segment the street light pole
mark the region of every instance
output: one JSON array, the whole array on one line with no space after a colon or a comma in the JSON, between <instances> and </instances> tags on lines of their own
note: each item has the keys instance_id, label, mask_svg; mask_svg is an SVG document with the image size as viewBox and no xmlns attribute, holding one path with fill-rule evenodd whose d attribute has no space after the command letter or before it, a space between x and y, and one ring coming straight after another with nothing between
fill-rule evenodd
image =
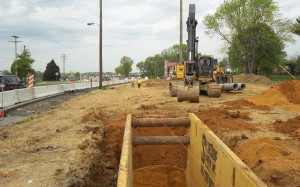
<instances>
[{"instance_id":1,"label":"street light pole","mask_svg":"<svg viewBox=\"0 0 300 187\"><path fill-rule=\"evenodd\" d=\"M20 38L20 37L13 35L14 36L10 36L14 38L14 41L8 41L11 42L15 43L15 60L17 60L17 43L22 42L23 41L19 41L16 39ZM16 76L17 74L17 62L16 64Z\"/></svg>"},{"instance_id":2,"label":"street light pole","mask_svg":"<svg viewBox=\"0 0 300 187\"><path fill-rule=\"evenodd\" d=\"M101 23L96 25L99 25L99 89L102 89L102 0L100 0L100 14L99 18ZM91 23L87 23L88 26L96 24L92 22Z\"/></svg>"},{"instance_id":3,"label":"street light pole","mask_svg":"<svg viewBox=\"0 0 300 187\"><path fill-rule=\"evenodd\" d=\"M99 89L102 89L102 0L100 0L100 23L99 28L100 26L99 30L100 28L99 44Z\"/></svg>"}]
</instances>

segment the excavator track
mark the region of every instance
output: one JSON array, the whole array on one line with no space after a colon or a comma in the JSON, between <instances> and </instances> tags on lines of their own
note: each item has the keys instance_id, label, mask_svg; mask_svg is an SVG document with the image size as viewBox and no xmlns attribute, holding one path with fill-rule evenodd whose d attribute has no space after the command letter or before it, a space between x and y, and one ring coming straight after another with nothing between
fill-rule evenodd
<instances>
[{"instance_id":1,"label":"excavator track","mask_svg":"<svg viewBox=\"0 0 300 187\"><path fill-rule=\"evenodd\" d=\"M210 83L204 83L200 84L199 89L200 89L200 93L204 93L208 95L210 97L220 97L221 95L221 87L216 83L212 82Z\"/></svg>"},{"instance_id":2,"label":"excavator track","mask_svg":"<svg viewBox=\"0 0 300 187\"><path fill-rule=\"evenodd\" d=\"M219 85L215 83L210 83L208 84L207 85L207 95L210 97L220 97L221 95L221 89Z\"/></svg>"},{"instance_id":3,"label":"excavator track","mask_svg":"<svg viewBox=\"0 0 300 187\"><path fill-rule=\"evenodd\" d=\"M188 101L196 103L199 103L199 88L195 86L195 87L182 86L178 86L177 89L177 98L178 102Z\"/></svg>"},{"instance_id":4,"label":"excavator track","mask_svg":"<svg viewBox=\"0 0 300 187\"><path fill-rule=\"evenodd\" d=\"M171 97L176 97L177 95L177 85L172 84L172 82L170 82L169 85L169 92Z\"/></svg>"}]
</instances>

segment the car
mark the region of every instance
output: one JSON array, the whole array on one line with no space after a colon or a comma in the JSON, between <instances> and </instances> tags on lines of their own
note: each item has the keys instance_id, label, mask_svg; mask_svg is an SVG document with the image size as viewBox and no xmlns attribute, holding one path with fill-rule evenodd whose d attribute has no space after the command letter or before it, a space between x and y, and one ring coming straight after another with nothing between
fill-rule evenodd
<instances>
[{"instance_id":1,"label":"car","mask_svg":"<svg viewBox=\"0 0 300 187\"><path fill-rule=\"evenodd\" d=\"M102 76L102 81L110 81L110 77L108 77L104 76L103 78Z\"/></svg>"},{"instance_id":2,"label":"car","mask_svg":"<svg viewBox=\"0 0 300 187\"><path fill-rule=\"evenodd\" d=\"M14 75L8 75L0 74L0 85L3 85L1 86L0 87L0 92L2 92L2 90L6 91L10 90L26 88L26 85L21 80L18 76Z\"/></svg>"}]
</instances>

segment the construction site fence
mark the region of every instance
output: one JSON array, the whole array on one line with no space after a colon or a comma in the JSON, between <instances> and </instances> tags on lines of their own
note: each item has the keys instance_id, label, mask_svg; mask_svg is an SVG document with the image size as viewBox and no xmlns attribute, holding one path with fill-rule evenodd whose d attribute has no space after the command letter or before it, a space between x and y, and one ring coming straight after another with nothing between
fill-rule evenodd
<instances>
[{"instance_id":1,"label":"construction site fence","mask_svg":"<svg viewBox=\"0 0 300 187\"><path fill-rule=\"evenodd\" d=\"M21 89L6 91L0 94L0 108L4 108L12 106L16 104L28 101L45 97L62 93L70 91L83 90L94 88L99 86L99 82L83 82L85 83L80 83L62 84L56 85L42 86L30 88ZM129 82L128 80L115 80L111 81L104 81L101 86L105 86L121 84ZM1 99L2 100L3 99L3 107ZM2 94L3 94L3 98L2 98Z\"/></svg>"}]
</instances>

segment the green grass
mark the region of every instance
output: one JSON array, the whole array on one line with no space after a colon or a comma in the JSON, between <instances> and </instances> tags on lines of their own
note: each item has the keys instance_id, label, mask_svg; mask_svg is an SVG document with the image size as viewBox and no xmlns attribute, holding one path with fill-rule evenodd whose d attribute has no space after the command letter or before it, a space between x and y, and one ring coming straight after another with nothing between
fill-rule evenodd
<instances>
[{"instance_id":1,"label":"green grass","mask_svg":"<svg viewBox=\"0 0 300 187\"><path fill-rule=\"evenodd\" d=\"M300 75L296 75L295 77L297 78L295 79L289 75L270 75L269 78L270 79L275 82L282 82L288 80L300 80Z\"/></svg>"}]
</instances>

